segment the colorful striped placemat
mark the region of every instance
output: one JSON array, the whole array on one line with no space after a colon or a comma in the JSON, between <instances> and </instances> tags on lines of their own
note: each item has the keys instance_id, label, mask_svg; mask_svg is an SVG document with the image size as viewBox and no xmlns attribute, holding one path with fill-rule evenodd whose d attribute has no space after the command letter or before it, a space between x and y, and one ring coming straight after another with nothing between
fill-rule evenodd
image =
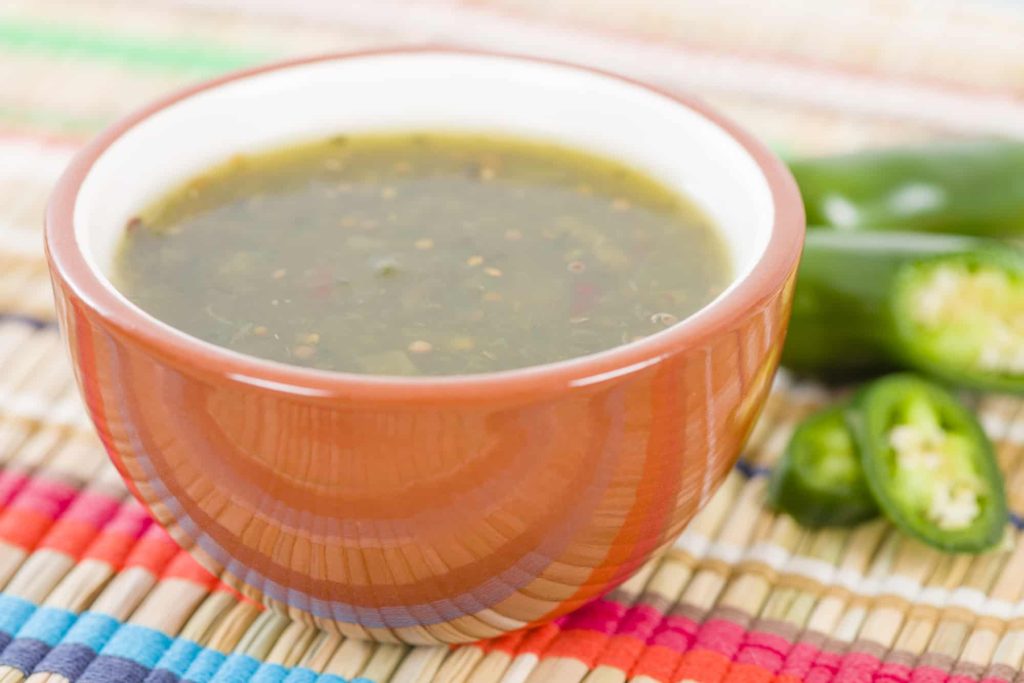
<instances>
[{"instance_id":1,"label":"colorful striped placemat","mask_svg":"<svg viewBox=\"0 0 1024 683\"><path fill-rule=\"evenodd\" d=\"M246 600L184 554L128 495L95 438L81 409L55 328L40 246L40 217L48 189L76 147L111 119L173 87L236 67L298 54L402 42L451 42L584 60L701 93L784 152L830 151L956 133L1024 133L1024 11L1010 3L889 2L835 4L661 1L422 0L412 1L217 0L147 3L37 0L0 4L0 419L0 681L288 682L417 681L642 683L688 681L705 683L1019 681L1024 657L1024 547L1018 515L1008 527L1005 548L979 557L943 555L901 536L879 521L852 530L806 531L763 507L765 479L797 420L830 397L823 388L781 378L743 460L675 546L615 592L554 623L487 642L454 648L361 642L317 631ZM1024 401L995 395L972 397L996 443L1016 514L1024 512Z\"/></svg>"}]
</instances>

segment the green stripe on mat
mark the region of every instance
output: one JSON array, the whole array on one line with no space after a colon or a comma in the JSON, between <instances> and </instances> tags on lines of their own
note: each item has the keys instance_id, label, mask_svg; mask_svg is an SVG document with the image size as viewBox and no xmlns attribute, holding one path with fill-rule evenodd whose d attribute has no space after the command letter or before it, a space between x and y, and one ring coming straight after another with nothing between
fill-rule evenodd
<instances>
[{"instance_id":1,"label":"green stripe on mat","mask_svg":"<svg viewBox=\"0 0 1024 683\"><path fill-rule=\"evenodd\" d=\"M0 48L28 51L63 57L75 57L101 62L111 62L132 68L186 71L201 74L213 74L268 60L276 56L272 53L240 48L223 47L192 40L178 40L117 34L80 24L56 24L8 17L0 19Z\"/></svg>"},{"instance_id":2,"label":"green stripe on mat","mask_svg":"<svg viewBox=\"0 0 1024 683\"><path fill-rule=\"evenodd\" d=\"M91 116L77 116L60 111L44 109L28 109L0 103L0 129L11 129L15 131L36 131L54 134L88 137L94 134L110 123L117 116L113 114L109 117Z\"/></svg>"}]
</instances>

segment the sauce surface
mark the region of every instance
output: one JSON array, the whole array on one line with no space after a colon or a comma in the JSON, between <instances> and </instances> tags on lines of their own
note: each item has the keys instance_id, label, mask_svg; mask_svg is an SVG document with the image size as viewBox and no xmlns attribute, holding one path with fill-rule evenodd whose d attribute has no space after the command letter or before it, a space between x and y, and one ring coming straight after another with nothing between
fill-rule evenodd
<instances>
[{"instance_id":1,"label":"sauce surface","mask_svg":"<svg viewBox=\"0 0 1024 683\"><path fill-rule=\"evenodd\" d=\"M601 351L662 330L710 303L732 280L728 252L712 223L697 207L645 174L613 160L557 145L496 136L450 133L353 135L234 158L179 187L129 222L115 265L115 283L135 304L170 325L203 340L261 358L326 370L402 376L482 373L548 363Z\"/></svg>"}]
</instances>

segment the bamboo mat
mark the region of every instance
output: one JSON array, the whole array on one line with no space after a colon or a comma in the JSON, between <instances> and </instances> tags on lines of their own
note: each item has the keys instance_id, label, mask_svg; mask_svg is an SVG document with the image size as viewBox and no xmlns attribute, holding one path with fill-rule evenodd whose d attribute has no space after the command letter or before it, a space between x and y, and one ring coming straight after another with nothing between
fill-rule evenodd
<instances>
[{"instance_id":1,"label":"bamboo mat","mask_svg":"<svg viewBox=\"0 0 1024 683\"><path fill-rule=\"evenodd\" d=\"M403 42L456 42L589 61L702 94L784 152L832 151L954 133L1020 132L1024 113L1024 13L1011 4L896 0L860 4L724 3L504 0L394 2L241 0L111 3L22 0L0 6L0 683L23 680L261 682L417 681L641 683L688 681L706 683L1024 681L1024 547L1019 516L1008 526L1005 547L980 557L946 556L898 535L880 521L846 531L809 532L763 508L765 477L799 418L829 398L823 389L781 378L740 465L672 549L610 595L548 626L472 646L419 648L359 642L316 631L247 601L180 551L126 493L80 408L55 327L40 246L40 217L48 189L77 146L112 119L171 87L237 67L296 54ZM1024 512L1024 401L1008 397L974 396L1005 469L1013 511Z\"/></svg>"}]
</instances>

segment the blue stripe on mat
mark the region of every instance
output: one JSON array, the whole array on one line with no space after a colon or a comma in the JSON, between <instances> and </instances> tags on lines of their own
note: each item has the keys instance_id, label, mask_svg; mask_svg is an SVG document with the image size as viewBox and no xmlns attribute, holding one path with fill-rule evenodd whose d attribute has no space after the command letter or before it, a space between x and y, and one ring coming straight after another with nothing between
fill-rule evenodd
<instances>
[{"instance_id":1,"label":"blue stripe on mat","mask_svg":"<svg viewBox=\"0 0 1024 683\"><path fill-rule=\"evenodd\" d=\"M57 324L56 320L38 317L26 314L6 312L0 312L0 323L7 322L15 322L30 326L36 329L56 328Z\"/></svg>"},{"instance_id":2,"label":"blue stripe on mat","mask_svg":"<svg viewBox=\"0 0 1024 683\"><path fill-rule=\"evenodd\" d=\"M289 670L282 666L277 664L267 663L262 663L249 680L253 683L282 683L289 674Z\"/></svg>"},{"instance_id":3,"label":"blue stripe on mat","mask_svg":"<svg viewBox=\"0 0 1024 683\"><path fill-rule=\"evenodd\" d=\"M17 633L17 639L33 639L44 643L51 647L61 640L75 623L78 615L63 609L48 607L43 607L38 609Z\"/></svg>"},{"instance_id":4,"label":"blue stripe on mat","mask_svg":"<svg viewBox=\"0 0 1024 683\"><path fill-rule=\"evenodd\" d=\"M87 646L71 643L62 643L52 649L34 669L32 673L46 673L59 675L68 680L73 681L78 680L96 656L95 651Z\"/></svg>"},{"instance_id":5,"label":"blue stripe on mat","mask_svg":"<svg viewBox=\"0 0 1024 683\"><path fill-rule=\"evenodd\" d=\"M79 615L54 608L45 608L39 612L40 619L52 622L43 626L33 625L34 619L25 625L29 634L43 632L49 638L54 636L58 624L66 619L65 633L48 643L47 651L34 653L42 657L30 668L22 668L30 662L24 660L19 667L26 674L38 671L58 674L73 681L78 679L103 647L120 626L119 621L107 615L86 612ZM19 633L16 642L4 651L4 660L10 649L22 640L23 634Z\"/></svg>"},{"instance_id":6,"label":"blue stripe on mat","mask_svg":"<svg viewBox=\"0 0 1024 683\"><path fill-rule=\"evenodd\" d=\"M191 663L183 676L182 680L191 683L208 683L213 677L223 664L226 659L226 655L218 651L209 649L204 649Z\"/></svg>"},{"instance_id":7,"label":"blue stripe on mat","mask_svg":"<svg viewBox=\"0 0 1024 683\"><path fill-rule=\"evenodd\" d=\"M50 650L52 645L39 640L19 637L5 647L0 661L0 665L16 669L24 674L33 671Z\"/></svg>"},{"instance_id":8,"label":"blue stripe on mat","mask_svg":"<svg viewBox=\"0 0 1024 683\"><path fill-rule=\"evenodd\" d=\"M144 683L179 683L180 677L172 672L165 669L157 668L150 672L148 676L145 678Z\"/></svg>"},{"instance_id":9,"label":"blue stripe on mat","mask_svg":"<svg viewBox=\"0 0 1024 683\"><path fill-rule=\"evenodd\" d=\"M115 680L119 683L142 683L149 672L148 668L134 661L120 657L101 655L93 660L76 683L111 683Z\"/></svg>"},{"instance_id":10,"label":"blue stripe on mat","mask_svg":"<svg viewBox=\"0 0 1024 683\"><path fill-rule=\"evenodd\" d=\"M127 660L134 662L145 668L147 672L155 667L164 653L171 645L174 639L163 632L148 628L130 624L126 624L117 631L100 653L100 658L108 657Z\"/></svg>"},{"instance_id":11,"label":"blue stripe on mat","mask_svg":"<svg viewBox=\"0 0 1024 683\"><path fill-rule=\"evenodd\" d=\"M752 463L746 459L740 458L735 465L736 469L744 476L748 478L752 478L771 475L771 468L770 468Z\"/></svg>"},{"instance_id":12,"label":"blue stripe on mat","mask_svg":"<svg viewBox=\"0 0 1024 683\"><path fill-rule=\"evenodd\" d=\"M96 652L101 650L121 625L117 619L104 614L89 612L85 612L77 620L61 643L82 646L86 647Z\"/></svg>"},{"instance_id":13,"label":"blue stripe on mat","mask_svg":"<svg viewBox=\"0 0 1024 683\"><path fill-rule=\"evenodd\" d=\"M283 683L316 683L317 679L316 673L307 669L296 668L292 670L282 682Z\"/></svg>"},{"instance_id":14,"label":"blue stripe on mat","mask_svg":"<svg viewBox=\"0 0 1024 683\"><path fill-rule=\"evenodd\" d=\"M38 608L35 604L22 598L8 595L0 595L0 633L8 635L8 640L15 635L29 619Z\"/></svg>"},{"instance_id":15,"label":"blue stripe on mat","mask_svg":"<svg viewBox=\"0 0 1024 683\"><path fill-rule=\"evenodd\" d=\"M165 651L146 683L153 683L181 679L203 649L197 644L187 639L178 639ZM156 677L159 671L161 677ZM166 678L167 674L173 678Z\"/></svg>"},{"instance_id":16,"label":"blue stripe on mat","mask_svg":"<svg viewBox=\"0 0 1024 683\"><path fill-rule=\"evenodd\" d=\"M202 647L187 639L175 639L160 631L131 624L123 624L110 616L88 612L79 614L51 607L38 608L30 601L0 593L0 665L9 666L26 674L39 673L56 674L69 680L90 683L117 681L134 683L373 683L362 677L349 682L333 674L320 674L302 667L290 668L263 662L243 654L228 655Z\"/></svg>"},{"instance_id":17,"label":"blue stripe on mat","mask_svg":"<svg viewBox=\"0 0 1024 683\"><path fill-rule=\"evenodd\" d=\"M210 683L247 683L259 667L260 663L258 660L243 654L233 654L226 659L223 665L210 680Z\"/></svg>"}]
</instances>

